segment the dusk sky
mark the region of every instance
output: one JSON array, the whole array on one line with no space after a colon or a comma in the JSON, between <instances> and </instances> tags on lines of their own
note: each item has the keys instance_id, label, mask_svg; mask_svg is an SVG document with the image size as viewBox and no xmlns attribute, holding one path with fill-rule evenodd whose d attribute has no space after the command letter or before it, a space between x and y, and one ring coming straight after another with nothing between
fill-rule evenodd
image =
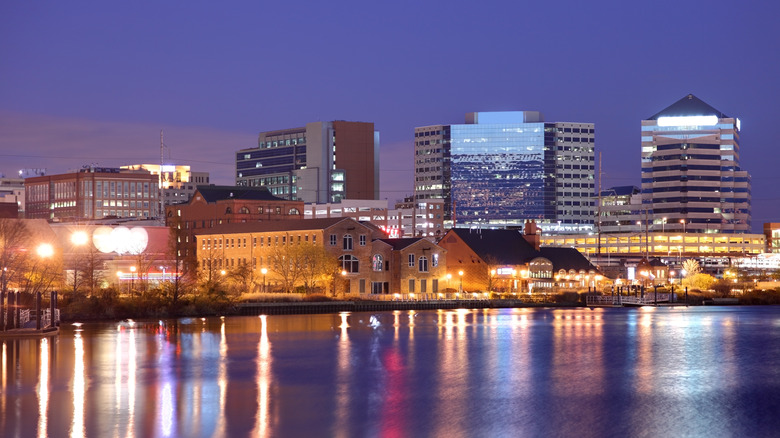
<instances>
[{"instance_id":1,"label":"dusk sky","mask_svg":"<svg viewBox=\"0 0 780 438\"><path fill-rule=\"evenodd\" d=\"M780 3L761 1L491 1L410 1L374 2L337 0L326 2L268 1L198 2L3 1L0 5L0 172L13 177L20 168L44 168L55 174L87 164L110 166L143 162L159 163L159 132L163 128L170 161L212 173L212 183L234 184L234 152L255 145L260 131L301 126L311 121L346 120L373 122L381 137L381 192L391 202L413 192L413 127L444 123L463 123L467 111L540 110L548 121L596 123L596 150L603 154L604 186L640 184L640 122L691 92L729 116L741 118L741 164L753 177L753 230L760 231L762 222L780 221L777 125L780 115Z\"/></svg>"}]
</instances>

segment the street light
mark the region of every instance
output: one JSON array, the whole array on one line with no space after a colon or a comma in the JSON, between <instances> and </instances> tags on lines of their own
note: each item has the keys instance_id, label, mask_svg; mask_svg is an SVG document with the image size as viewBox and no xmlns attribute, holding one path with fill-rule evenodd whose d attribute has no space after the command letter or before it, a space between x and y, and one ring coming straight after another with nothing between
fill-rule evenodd
<instances>
[{"instance_id":1,"label":"street light","mask_svg":"<svg viewBox=\"0 0 780 438\"><path fill-rule=\"evenodd\" d=\"M134 289L134 283L136 268L136 266L131 266L130 269L131 273L131 277L130 290L131 294L133 293Z\"/></svg>"},{"instance_id":2,"label":"street light","mask_svg":"<svg viewBox=\"0 0 780 438\"><path fill-rule=\"evenodd\" d=\"M665 232L665 225L667 222L667 217L663 217L662 220L662 232Z\"/></svg>"},{"instance_id":3,"label":"street light","mask_svg":"<svg viewBox=\"0 0 780 438\"><path fill-rule=\"evenodd\" d=\"M263 276L263 293L266 293L266 275L268 271L265 267L261 269L261 272Z\"/></svg>"},{"instance_id":4,"label":"street light","mask_svg":"<svg viewBox=\"0 0 780 438\"><path fill-rule=\"evenodd\" d=\"M680 222L683 226L683 233L686 233L686 221L685 219L681 219Z\"/></svg>"},{"instance_id":5,"label":"street light","mask_svg":"<svg viewBox=\"0 0 780 438\"><path fill-rule=\"evenodd\" d=\"M460 280L459 292L462 293L463 291L463 275L464 273L461 269L458 273Z\"/></svg>"},{"instance_id":6,"label":"street light","mask_svg":"<svg viewBox=\"0 0 780 438\"><path fill-rule=\"evenodd\" d=\"M341 273L341 275L345 282L344 292L343 293L343 297L345 296L348 288L348 281L346 278L347 272L346 270L342 270Z\"/></svg>"}]
</instances>

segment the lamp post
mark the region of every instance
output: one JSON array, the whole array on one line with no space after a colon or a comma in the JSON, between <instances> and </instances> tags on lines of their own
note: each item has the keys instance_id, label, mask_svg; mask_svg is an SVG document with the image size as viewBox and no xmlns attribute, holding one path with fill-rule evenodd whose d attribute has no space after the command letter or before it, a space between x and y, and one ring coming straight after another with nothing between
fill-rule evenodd
<instances>
[{"instance_id":1,"label":"lamp post","mask_svg":"<svg viewBox=\"0 0 780 438\"><path fill-rule=\"evenodd\" d=\"M132 266L130 267L131 275L130 292L132 296L134 293L134 282L136 270L136 266Z\"/></svg>"},{"instance_id":2,"label":"lamp post","mask_svg":"<svg viewBox=\"0 0 780 438\"><path fill-rule=\"evenodd\" d=\"M685 219L681 219L680 222L683 226L683 232L685 235L686 231L686 221Z\"/></svg>"},{"instance_id":3,"label":"lamp post","mask_svg":"<svg viewBox=\"0 0 780 438\"><path fill-rule=\"evenodd\" d=\"M667 217L663 217L662 220L662 233L665 232L665 225L667 222Z\"/></svg>"},{"instance_id":4,"label":"lamp post","mask_svg":"<svg viewBox=\"0 0 780 438\"><path fill-rule=\"evenodd\" d=\"M268 271L267 268L263 267L265 268L261 268L261 272L263 276L263 287L262 289L263 293L266 293L266 276Z\"/></svg>"},{"instance_id":5,"label":"lamp post","mask_svg":"<svg viewBox=\"0 0 780 438\"><path fill-rule=\"evenodd\" d=\"M463 291L463 275L464 273L461 269L458 273L460 279L459 292L462 293Z\"/></svg>"},{"instance_id":6,"label":"lamp post","mask_svg":"<svg viewBox=\"0 0 780 438\"><path fill-rule=\"evenodd\" d=\"M341 275L344 280L344 289L342 297L345 297L347 292L348 286L348 279L346 278L347 272L346 270L342 270L341 273Z\"/></svg>"},{"instance_id":7,"label":"lamp post","mask_svg":"<svg viewBox=\"0 0 780 438\"><path fill-rule=\"evenodd\" d=\"M88 241L88 237L86 232L82 231L75 231L71 236L70 241L75 247L79 247L85 245ZM78 265L74 264L73 275L73 289L74 295L77 291L78 281Z\"/></svg>"}]
</instances>

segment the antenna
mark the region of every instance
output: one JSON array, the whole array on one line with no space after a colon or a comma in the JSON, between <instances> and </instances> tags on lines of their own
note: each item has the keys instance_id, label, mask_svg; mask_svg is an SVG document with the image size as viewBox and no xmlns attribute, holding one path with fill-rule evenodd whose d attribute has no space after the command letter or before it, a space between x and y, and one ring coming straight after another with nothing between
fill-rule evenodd
<instances>
[{"instance_id":1,"label":"antenna","mask_svg":"<svg viewBox=\"0 0 780 438\"><path fill-rule=\"evenodd\" d=\"M163 177L162 177L164 161L164 150L163 131L161 128L160 135L160 168L158 174L158 187L159 207L160 217L164 224L165 218L165 214L163 202L162 189L162 185Z\"/></svg>"}]
</instances>

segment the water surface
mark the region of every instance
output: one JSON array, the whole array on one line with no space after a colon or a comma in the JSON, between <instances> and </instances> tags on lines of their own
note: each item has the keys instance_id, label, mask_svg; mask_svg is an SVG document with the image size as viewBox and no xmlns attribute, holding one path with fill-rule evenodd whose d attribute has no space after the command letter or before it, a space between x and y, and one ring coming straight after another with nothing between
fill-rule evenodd
<instances>
[{"instance_id":1,"label":"water surface","mask_svg":"<svg viewBox=\"0 0 780 438\"><path fill-rule=\"evenodd\" d=\"M0 340L0 436L188 437L295 436L373 437L418 436L574 436L579 437L778 436L780 425L780 307L689 308L628 309L524 309L415 311L321 315L295 315L101 323L63 326L59 336L46 340Z\"/></svg>"}]
</instances>

